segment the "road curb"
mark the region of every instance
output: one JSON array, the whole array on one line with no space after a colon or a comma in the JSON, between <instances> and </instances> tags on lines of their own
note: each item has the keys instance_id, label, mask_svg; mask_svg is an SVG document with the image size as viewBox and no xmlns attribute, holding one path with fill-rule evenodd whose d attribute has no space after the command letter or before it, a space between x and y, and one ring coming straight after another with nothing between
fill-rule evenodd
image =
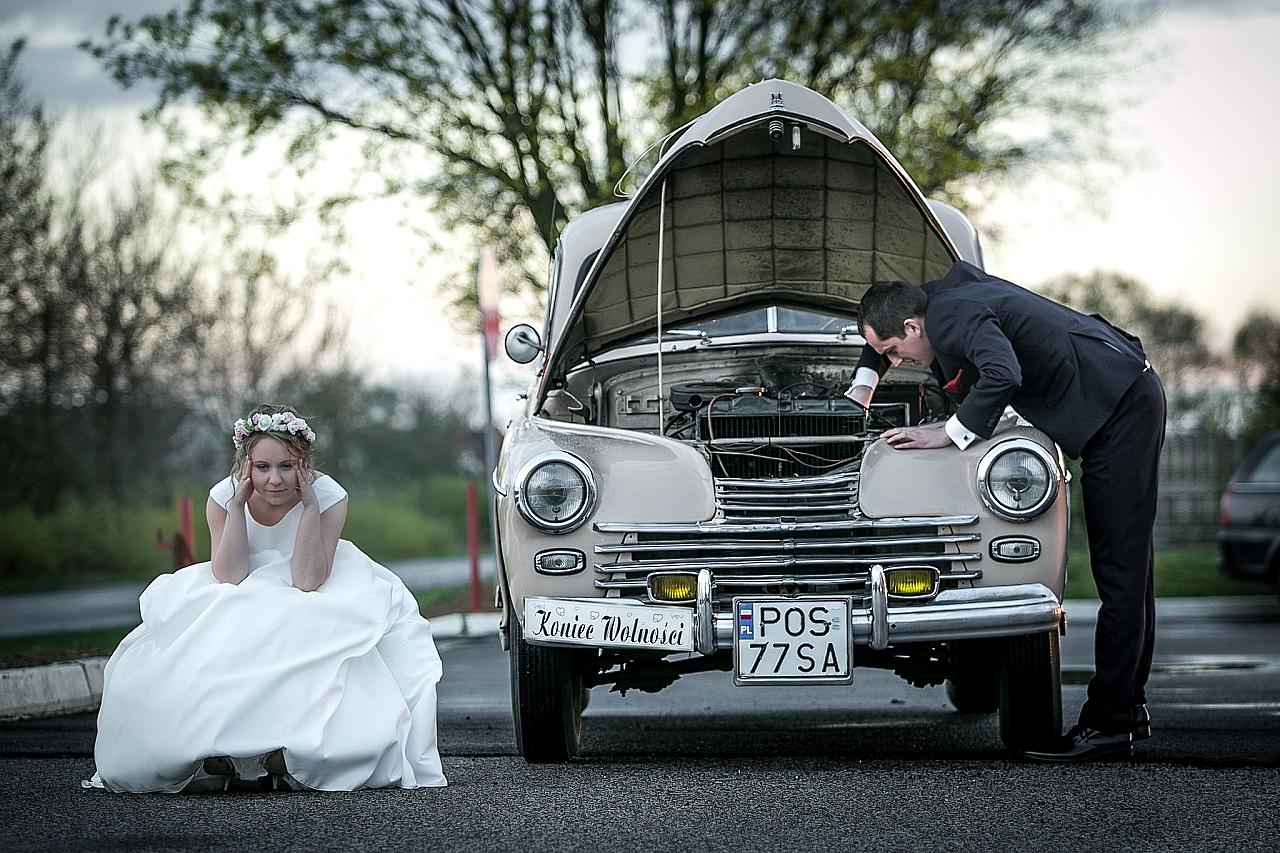
<instances>
[{"instance_id":1,"label":"road curb","mask_svg":"<svg viewBox=\"0 0 1280 853\"><path fill-rule=\"evenodd\" d=\"M108 657L97 657L42 666L0 670L0 720L51 716L94 710L100 705L103 682L103 673Z\"/></svg>"}]
</instances>

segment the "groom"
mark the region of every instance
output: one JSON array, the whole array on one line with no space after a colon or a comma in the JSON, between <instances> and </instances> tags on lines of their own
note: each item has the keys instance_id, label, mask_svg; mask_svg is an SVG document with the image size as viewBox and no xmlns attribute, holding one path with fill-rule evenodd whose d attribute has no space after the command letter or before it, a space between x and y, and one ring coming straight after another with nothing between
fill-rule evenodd
<instances>
[{"instance_id":1,"label":"groom","mask_svg":"<svg viewBox=\"0 0 1280 853\"><path fill-rule=\"evenodd\" d=\"M953 444L963 449L980 438L990 438L1007 404L1051 437L1069 457L1082 458L1084 506L1092 569L1101 602L1095 634L1095 673L1077 724L1047 750L1025 753L1038 760L1079 762L1128 751L1133 742L1151 736L1144 691L1151 665L1154 636L1153 543L1158 459L1165 431L1165 392L1138 341L1098 315L1087 316L991 275L965 262L957 262L943 279L919 287L899 282L874 284L862 297L859 324L867 342L847 396L866 407L880 378L889 367L909 363L931 368L944 390L962 400L955 414L945 424L889 429L881 437L897 449L929 449Z\"/></svg>"}]
</instances>

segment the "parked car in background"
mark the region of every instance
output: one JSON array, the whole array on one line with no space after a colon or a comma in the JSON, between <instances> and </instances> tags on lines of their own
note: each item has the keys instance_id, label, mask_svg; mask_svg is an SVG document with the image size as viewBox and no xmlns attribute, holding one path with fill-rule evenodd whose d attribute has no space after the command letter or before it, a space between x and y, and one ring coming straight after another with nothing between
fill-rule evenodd
<instances>
[{"instance_id":1,"label":"parked car in background","mask_svg":"<svg viewBox=\"0 0 1280 853\"><path fill-rule=\"evenodd\" d=\"M1280 428L1267 434L1261 442L1249 452L1233 475L1221 498L1221 528L1218 536L1222 571L1235 576L1266 579L1280 584Z\"/></svg>"},{"instance_id":2,"label":"parked car in background","mask_svg":"<svg viewBox=\"0 0 1280 853\"><path fill-rule=\"evenodd\" d=\"M556 248L542 331L523 324L508 331L506 352L519 363L537 362L524 411L508 427L494 477L503 639L509 651L517 744L527 761L565 761L577 751L589 689L659 691L687 673L718 670L746 691L760 685L856 689L858 668L886 668L915 686L942 685L959 712L1000 712L1000 734L1011 748L1035 747L1061 734L1059 651L1069 508L1064 462L1054 442L1016 416L1005 417L992 438L960 448L900 452L878 438L887 427L945 419L957 406L930 369L904 365L887 372L868 411L844 397L864 344L857 327L860 297L875 280L936 280L960 259L982 266L978 235L959 210L924 197L896 160L865 127L819 93L774 79L734 94L696 121L673 142L630 200L585 211L566 226Z\"/></svg>"}]
</instances>

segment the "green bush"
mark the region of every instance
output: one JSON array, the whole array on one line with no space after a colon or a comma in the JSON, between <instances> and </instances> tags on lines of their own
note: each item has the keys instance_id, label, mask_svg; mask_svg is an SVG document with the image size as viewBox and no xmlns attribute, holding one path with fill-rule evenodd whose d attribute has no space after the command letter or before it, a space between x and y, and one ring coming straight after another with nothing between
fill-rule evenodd
<instances>
[{"instance_id":1,"label":"green bush","mask_svg":"<svg viewBox=\"0 0 1280 853\"><path fill-rule=\"evenodd\" d=\"M148 508L122 507L109 500L70 502L52 514L39 516L24 506L0 511L0 583L7 589L37 588L81 581L152 577L171 568L171 555L156 548L156 529L161 528L169 539L177 525L177 511Z\"/></svg>"},{"instance_id":2,"label":"green bush","mask_svg":"<svg viewBox=\"0 0 1280 853\"><path fill-rule=\"evenodd\" d=\"M170 508L124 506L105 500L67 503L50 515L36 515L28 506L0 509L0 590L13 592L94 581L147 579L172 569L171 553L156 548L156 529L161 529L166 542L171 540L179 525L176 498ZM438 474L394 491L356 490L352 495L343 536L378 561L463 554L467 548L466 509L466 477ZM205 519L206 487L183 483L180 492L193 498L195 552L197 561L210 559L209 533ZM484 491L479 502L482 549L488 543Z\"/></svg>"},{"instance_id":3,"label":"green bush","mask_svg":"<svg viewBox=\"0 0 1280 853\"><path fill-rule=\"evenodd\" d=\"M429 477L395 491L355 490L351 496L344 536L375 559L382 561L430 556L459 555L467 551L466 492L468 483L475 481L462 476L443 474ZM488 550L488 525L485 490L477 483L481 549Z\"/></svg>"}]
</instances>

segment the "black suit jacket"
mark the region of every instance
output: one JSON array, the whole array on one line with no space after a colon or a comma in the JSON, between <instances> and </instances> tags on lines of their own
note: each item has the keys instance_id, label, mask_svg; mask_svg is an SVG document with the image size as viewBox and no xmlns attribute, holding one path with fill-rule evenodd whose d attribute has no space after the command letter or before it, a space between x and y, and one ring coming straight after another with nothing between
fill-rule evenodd
<instances>
[{"instance_id":1,"label":"black suit jacket","mask_svg":"<svg viewBox=\"0 0 1280 853\"><path fill-rule=\"evenodd\" d=\"M961 399L956 415L968 430L989 439L1007 404L1012 406L1025 418L1054 439L1068 456L1079 457L1086 443L1110 416L1120 399L1147 365L1139 339L1113 326L1098 315L1085 315L985 272L965 262L957 262L943 279L922 285L928 296L923 328L935 352L934 370L948 391ZM866 346L858 367L873 367L882 377L889 362Z\"/></svg>"}]
</instances>

